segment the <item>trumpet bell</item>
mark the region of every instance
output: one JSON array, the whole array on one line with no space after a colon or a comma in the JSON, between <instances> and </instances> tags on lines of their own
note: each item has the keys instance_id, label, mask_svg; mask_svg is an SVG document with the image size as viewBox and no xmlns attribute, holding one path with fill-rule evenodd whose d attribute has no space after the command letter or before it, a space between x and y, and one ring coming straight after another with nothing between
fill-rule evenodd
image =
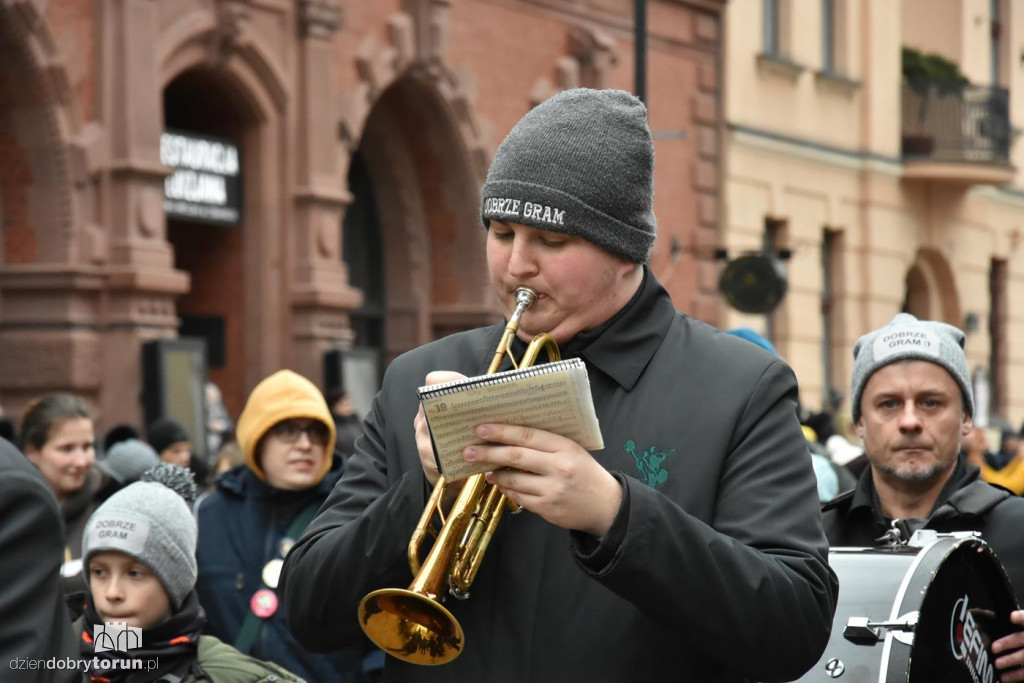
<instances>
[{"instance_id":1,"label":"trumpet bell","mask_svg":"<svg viewBox=\"0 0 1024 683\"><path fill-rule=\"evenodd\" d=\"M414 591L402 589L381 589L369 593L360 604L358 617L360 625L369 638L386 653L409 663L420 665L436 665L448 663L460 655L464 646L464 633L457 619L439 602Z\"/></svg>"}]
</instances>

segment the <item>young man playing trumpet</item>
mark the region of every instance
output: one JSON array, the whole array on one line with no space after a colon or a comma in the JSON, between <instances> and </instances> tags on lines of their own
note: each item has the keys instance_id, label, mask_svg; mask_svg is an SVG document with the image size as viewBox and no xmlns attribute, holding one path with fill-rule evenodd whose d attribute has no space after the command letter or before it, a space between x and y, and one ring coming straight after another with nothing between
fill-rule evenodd
<instances>
[{"instance_id":1,"label":"young man playing trumpet","mask_svg":"<svg viewBox=\"0 0 1024 683\"><path fill-rule=\"evenodd\" d=\"M464 458L499 468L485 476L525 512L503 516L467 600L444 602L465 632L465 649L445 666L419 667L389 656L385 680L585 681L606 680L738 681L795 679L814 663L828 640L837 588L821 526L813 470L796 414L797 385L791 370L777 357L679 313L646 264L656 234L653 207L653 146L643 104L626 92L577 89L559 94L527 113L498 148L483 189L482 214L491 282L508 315L514 309L516 288L530 286L538 298L523 316L513 350L517 358L535 334L550 333L566 356L584 360L606 448L592 453L554 433L497 424L475 426L487 445L467 448ZM422 384L484 373L505 327L504 323L447 337L401 356L390 365L344 476L286 560L283 584L290 629L311 650L331 650L362 638L356 607L368 591L411 583L406 547L438 474L415 390ZM411 650L424 629L404 624Z\"/></svg>"}]
</instances>

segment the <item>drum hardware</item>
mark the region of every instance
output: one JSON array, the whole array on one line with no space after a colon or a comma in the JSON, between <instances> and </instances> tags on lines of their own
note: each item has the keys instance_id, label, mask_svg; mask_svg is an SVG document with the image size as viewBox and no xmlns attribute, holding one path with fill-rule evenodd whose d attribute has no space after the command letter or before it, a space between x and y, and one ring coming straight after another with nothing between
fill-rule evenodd
<instances>
[{"instance_id":1,"label":"drum hardware","mask_svg":"<svg viewBox=\"0 0 1024 683\"><path fill-rule=\"evenodd\" d=\"M912 534L909 541L905 544L911 547L922 549L942 539L964 540L967 539L981 539L981 533L976 531L939 532L932 529L919 529Z\"/></svg>"},{"instance_id":2,"label":"drum hardware","mask_svg":"<svg viewBox=\"0 0 1024 683\"><path fill-rule=\"evenodd\" d=\"M919 611L913 611L894 621L871 622L869 617L852 616L848 620L843 634L846 639L853 643L861 645L874 645L884 637L879 629L886 629L891 632L894 638L906 644L913 644L913 633L918 623Z\"/></svg>"},{"instance_id":3,"label":"drum hardware","mask_svg":"<svg viewBox=\"0 0 1024 683\"><path fill-rule=\"evenodd\" d=\"M904 532L906 528L900 525L903 520L896 519L891 521L891 526L883 535L873 540L876 546L889 547L896 547L904 545L910 545Z\"/></svg>"},{"instance_id":4,"label":"drum hardware","mask_svg":"<svg viewBox=\"0 0 1024 683\"><path fill-rule=\"evenodd\" d=\"M881 536L874 540L876 547L884 547L891 548L908 547L922 549L942 538L960 539L973 538L980 538L981 534L976 531L941 532L931 529L918 529L911 534L906 519L893 519L890 524L890 528Z\"/></svg>"},{"instance_id":5,"label":"drum hardware","mask_svg":"<svg viewBox=\"0 0 1024 683\"><path fill-rule=\"evenodd\" d=\"M836 608L830 640L816 665L798 679L799 683L819 683L848 680L859 683L971 683L996 680L994 658L987 645L1013 630L1008 617L1018 604L1006 573L994 552L976 532L939 532L921 529L913 534L901 535L902 542L878 547L831 547L828 561L840 579L841 589ZM979 637L983 647L976 647Z\"/></svg>"},{"instance_id":6,"label":"drum hardware","mask_svg":"<svg viewBox=\"0 0 1024 683\"><path fill-rule=\"evenodd\" d=\"M831 678L837 678L841 676L845 673L845 665L843 661L837 658L830 658L825 666L826 674Z\"/></svg>"}]
</instances>

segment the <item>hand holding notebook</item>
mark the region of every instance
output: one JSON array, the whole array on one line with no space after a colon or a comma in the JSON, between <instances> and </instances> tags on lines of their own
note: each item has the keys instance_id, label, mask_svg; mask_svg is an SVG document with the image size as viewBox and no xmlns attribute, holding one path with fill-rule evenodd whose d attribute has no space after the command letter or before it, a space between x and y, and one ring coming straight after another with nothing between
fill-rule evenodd
<instances>
[{"instance_id":1,"label":"hand holding notebook","mask_svg":"<svg viewBox=\"0 0 1024 683\"><path fill-rule=\"evenodd\" d=\"M451 482L491 468L465 462L461 454L466 447L483 442L474 434L478 424L489 423L526 426L551 432L571 439L589 450L598 450L604 447L592 400L586 368L582 360L576 358L509 371L421 387L419 394L433 442L439 471Z\"/></svg>"}]
</instances>

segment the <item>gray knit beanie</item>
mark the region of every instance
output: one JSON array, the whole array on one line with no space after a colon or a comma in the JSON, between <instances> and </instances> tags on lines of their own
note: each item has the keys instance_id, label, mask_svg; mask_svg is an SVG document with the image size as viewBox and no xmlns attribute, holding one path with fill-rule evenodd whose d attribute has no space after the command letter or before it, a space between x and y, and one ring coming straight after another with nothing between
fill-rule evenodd
<instances>
[{"instance_id":1,"label":"gray knit beanie","mask_svg":"<svg viewBox=\"0 0 1024 683\"><path fill-rule=\"evenodd\" d=\"M148 444L138 439L129 439L115 443L107 452L105 457L97 462L97 466L118 483L124 485L130 484L139 480L144 472L160 464L160 458L154 449Z\"/></svg>"},{"instance_id":2,"label":"gray knit beanie","mask_svg":"<svg viewBox=\"0 0 1024 683\"><path fill-rule=\"evenodd\" d=\"M115 551L132 557L152 570L167 592L173 610L177 611L194 587L197 579L196 547L197 541L197 525L189 506L182 494L157 481L139 481L122 489L110 497L93 513L85 528L82 544L82 557L86 568L93 554L103 551ZM188 470L172 465L166 465L166 471L184 476Z\"/></svg>"},{"instance_id":3,"label":"gray knit beanie","mask_svg":"<svg viewBox=\"0 0 1024 683\"><path fill-rule=\"evenodd\" d=\"M973 417L974 405L970 376L964 351L965 335L960 329L945 323L933 321L922 321L907 313L899 313L886 327L867 333L858 339L853 348L854 360L851 385L851 407L854 424L860 419L862 394L869 378L879 369L896 362L906 360L924 360L943 367L958 384L962 394L965 411Z\"/></svg>"},{"instance_id":4,"label":"gray knit beanie","mask_svg":"<svg viewBox=\"0 0 1024 683\"><path fill-rule=\"evenodd\" d=\"M657 231L653 208L654 149L644 104L626 91L578 88L561 92L533 108L517 124L498 147L482 191L481 217L486 228L493 219L580 237L616 255L640 264L648 260Z\"/></svg>"}]
</instances>

